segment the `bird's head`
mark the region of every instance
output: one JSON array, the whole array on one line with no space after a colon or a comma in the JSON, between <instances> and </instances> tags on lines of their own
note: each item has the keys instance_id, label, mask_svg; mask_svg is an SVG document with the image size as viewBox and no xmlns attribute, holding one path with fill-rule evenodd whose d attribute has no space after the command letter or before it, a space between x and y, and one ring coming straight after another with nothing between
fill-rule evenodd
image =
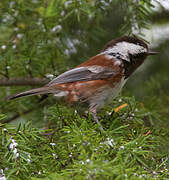
<instances>
[{"instance_id":1,"label":"bird's head","mask_svg":"<svg viewBox=\"0 0 169 180\"><path fill-rule=\"evenodd\" d=\"M102 53L106 55L111 56L114 58L123 62L125 70L125 76L127 77L131 74L143 63L147 56L158 54L155 52L150 51L148 45L142 40L135 37L123 36L125 37L118 38L113 40L108 43L107 44L102 51Z\"/></svg>"}]
</instances>

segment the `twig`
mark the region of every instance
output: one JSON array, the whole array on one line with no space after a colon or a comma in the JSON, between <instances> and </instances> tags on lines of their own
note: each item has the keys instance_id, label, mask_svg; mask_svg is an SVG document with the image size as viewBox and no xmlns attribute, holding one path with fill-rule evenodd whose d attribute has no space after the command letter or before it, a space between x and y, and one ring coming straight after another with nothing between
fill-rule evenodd
<instances>
[{"instance_id":1,"label":"twig","mask_svg":"<svg viewBox=\"0 0 169 180\"><path fill-rule=\"evenodd\" d=\"M48 83L49 81L48 79L44 78L8 78L10 79L6 78L1 78L0 81L0 86L23 86L28 85L35 86L44 85Z\"/></svg>"}]
</instances>

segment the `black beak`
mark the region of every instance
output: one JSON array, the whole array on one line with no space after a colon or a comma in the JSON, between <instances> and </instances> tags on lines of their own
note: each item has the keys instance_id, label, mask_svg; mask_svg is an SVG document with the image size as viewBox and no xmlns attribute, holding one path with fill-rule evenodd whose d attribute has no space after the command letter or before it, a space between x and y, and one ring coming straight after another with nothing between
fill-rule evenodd
<instances>
[{"instance_id":1,"label":"black beak","mask_svg":"<svg viewBox=\"0 0 169 180\"><path fill-rule=\"evenodd\" d=\"M155 52L150 50L148 51L148 55L155 55L159 54L159 52Z\"/></svg>"}]
</instances>

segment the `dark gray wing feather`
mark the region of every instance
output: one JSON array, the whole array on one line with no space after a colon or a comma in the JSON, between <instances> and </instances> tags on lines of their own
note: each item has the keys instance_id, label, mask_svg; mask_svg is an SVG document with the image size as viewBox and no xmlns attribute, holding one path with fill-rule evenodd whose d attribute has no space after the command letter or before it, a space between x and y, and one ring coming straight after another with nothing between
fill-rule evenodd
<instances>
[{"instance_id":1,"label":"dark gray wing feather","mask_svg":"<svg viewBox=\"0 0 169 180\"><path fill-rule=\"evenodd\" d=\"M89 66L87 67L78 67L68 71L60 75L51 81L48 85L48 86L52 84L69 83L71 82L82 81L92 80L103 79L110 77L113 75L115 75L117 72L117 70L113 70L112 68L104 67L104 68L100 66Z\"/></svg>"}]
</instances>

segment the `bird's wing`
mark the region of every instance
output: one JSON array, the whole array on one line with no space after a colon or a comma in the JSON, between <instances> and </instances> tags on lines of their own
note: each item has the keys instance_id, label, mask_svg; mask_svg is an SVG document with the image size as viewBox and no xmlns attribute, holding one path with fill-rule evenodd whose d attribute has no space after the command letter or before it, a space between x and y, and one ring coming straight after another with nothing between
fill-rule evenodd
<instances>
[{"instance_id":1,"label":"bird's wing","mask_svg":"<svg viewBox=\"0 0 169 180\"><path fill-rule=\"evenodd\" d=\"M82 81L95 80L108 78L112 76L117 74L119 72L119 68L116 69L116 68L113 69L108 67L96 66L97 65L93 66L78 67L68 71L60 75L51 81L48 85L49 86L53 84L69 83L72 82Z\"/></svg>"}]
</instances>

